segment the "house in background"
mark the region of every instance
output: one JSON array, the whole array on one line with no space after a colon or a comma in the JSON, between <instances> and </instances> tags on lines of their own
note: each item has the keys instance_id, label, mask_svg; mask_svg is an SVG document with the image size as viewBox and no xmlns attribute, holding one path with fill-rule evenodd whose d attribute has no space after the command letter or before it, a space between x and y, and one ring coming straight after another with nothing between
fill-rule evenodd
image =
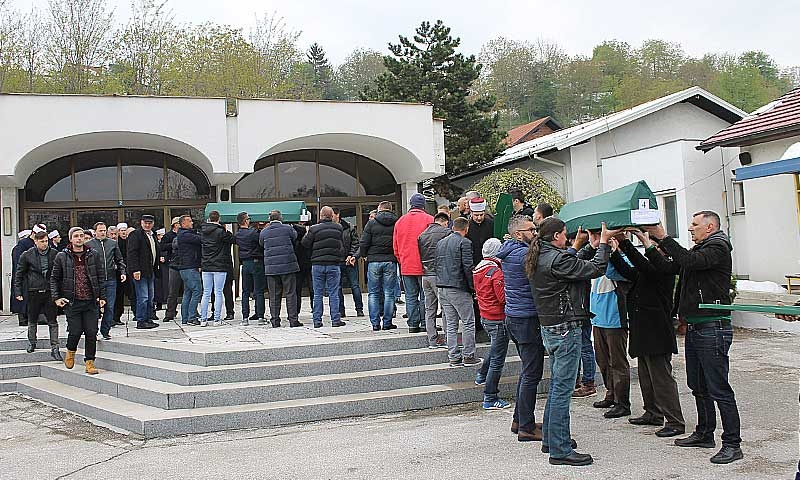
<instances>
[{"instance_id":1,"label":"house in background","mask_svg":"<svg viewBox=\"0 0 800 480\"><path fill-rule=\"evenodd\" d=\"M786 283L785 275L800 273L800 88L797 88L701 142L696 148L715 158L719 149L740 148L741 153L733 164L726 168L726 172L735 169L733 208L735 213L732 231L735 250L738 254L738 274L757 281L770 281L780 284Z\"/></svg>"},{"instance_id":2,"label":"house in background","mask_svg":"<svg viewBox=\"0 0 800 480\"><path fill-rule=\"evenodd\" d=\"M510 130L505 138L504 143L508 148L549 134L562 129L561 125L556 122L552 117L548 116L526 124L518 126Z\"/></svg>"},{"instance_id":3,"label":"house in background","mask_svg":"<svg viewBox=\"0 0 800 480\"><path fill-rule=\"evenodd\" d=\"M509 148L501 156L483 168L451 177L451 182L465 189L496 169L524 168L539 172L569 201L581 200L644 179L656 195L666 228L684 246L691 246L687 230L689 216L696 211L708 209L720 212L726 231L730 228L734 202L732 175L730 164L738 159L739 147L723 147L712 154L704 154L694 148L703 140L745 117L747 113L698 87L694 87L576 126L560 130Z\"/></svg>"}]
</instances>

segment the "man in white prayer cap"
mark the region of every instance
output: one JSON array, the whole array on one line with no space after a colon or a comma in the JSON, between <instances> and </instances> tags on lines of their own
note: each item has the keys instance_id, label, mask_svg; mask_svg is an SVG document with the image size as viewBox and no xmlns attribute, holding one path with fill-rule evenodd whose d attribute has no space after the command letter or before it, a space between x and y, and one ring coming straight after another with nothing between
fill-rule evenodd
<instances>
[{"instance_id":1,"label":"man in white prayer cap","mask_svg":"<svg viewBox=\"0 0 800 480\"><path fill-rule=\"evenodd\" d=\"M35 243L31 237L33 236L33 231L29 229L18 232L18 243L12 250L12 272L16 272L19 259L24 252L31 248L35 248ZM18 300L14 294L12 289L10 297L10 306L11 312L18 314L19 326L27 326L28 321L27 316L27 286L23 287L23 300Z\"/></svg>"},{"instance_id":2,"label":"man in white prayer cap","mask_svg":"<svg viewBox=\"0 0 800 480\"><path fill-rule=\"evenodd\" d=\"M50 238L50 244L51 248L53 248L57 250L60 244L61 240L61 236L58 230L52 230L48 235L49 240Z\"/></svg>"}]
</instances>

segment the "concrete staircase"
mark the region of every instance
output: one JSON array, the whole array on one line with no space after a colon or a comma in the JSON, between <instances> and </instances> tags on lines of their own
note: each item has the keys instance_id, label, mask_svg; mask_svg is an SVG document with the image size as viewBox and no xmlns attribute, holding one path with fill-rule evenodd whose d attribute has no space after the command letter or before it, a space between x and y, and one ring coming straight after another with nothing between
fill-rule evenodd
<instances>
[{"instance_id":1,"label":"concrete staircase","mask_svg":"<svg viewBox=\"0 0 800 480\"><path fill-rule=\"evenodd\" d=\"M40 340L38 349L33 355L25 352L26 340L0 341L0 391L21 393L91 419L147 438L247 428L264 427L346 417L403 411L482 401L482 388L474 385L475 368L449 368L445 349L427 349L424 335L399 334L377 335L332 339L322 342L266 348L262 346L227 349L200 347L189 349L184 345L172 345L167 342L128 341L99 342L96 364L102 374L91 376L84 374L81 349L74 370L67 370L61 363L50 360L48 343ZM512 398L520 363L512 344L501 383L501 396ZM479 345L479 356L485 357L489 345ZM539 390L544 393L547 384L543 380Z\"/></svg>"}]
</instances>

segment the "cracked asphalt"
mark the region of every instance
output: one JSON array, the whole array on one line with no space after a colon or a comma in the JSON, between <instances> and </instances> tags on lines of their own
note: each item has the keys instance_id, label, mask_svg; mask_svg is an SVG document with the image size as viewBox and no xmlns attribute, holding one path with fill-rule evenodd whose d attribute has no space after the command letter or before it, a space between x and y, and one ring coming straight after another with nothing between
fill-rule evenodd
<instances>
[{"instance_id":1,"label":"cracked asphalt","mask_svg":"<svg viewBox=\"0 0 800 480\"><path fill-rule=\"evenodd\" d=\"M592 398L572 402L572 433L579 443L578 451L591 453L596 460L594 466L579 468L549 466L537 443L520 443L508 432L512 411L482 412L478 404L282 427L144 440L94 424L82 418L18 395L0 395L0 479L149 479L153 478L320 479L436 478L443 477L513 479L535 476L551 479L794 479L798 460L798 387L800 359L799 336L737 330L732 353L731 377L742 418L744 460L727 466L714 466L707 460L716 450L678 448L652 434L656 427L633 427L624 419L606 420L591 406ZM696 418L693 399L685 384L683 357L674 357L684 414L691 428ZM642 411L638 383L634 377L632 389L634 415ZM541 416L544 398L537 400L537 419Z\"/></svg>"}]
</instances>

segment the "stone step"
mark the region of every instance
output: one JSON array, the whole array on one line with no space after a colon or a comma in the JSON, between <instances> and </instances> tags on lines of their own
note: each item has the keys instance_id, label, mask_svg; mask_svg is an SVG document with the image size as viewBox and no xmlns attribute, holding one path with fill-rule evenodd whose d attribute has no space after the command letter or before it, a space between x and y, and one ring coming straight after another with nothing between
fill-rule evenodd
<instances>
[{"instance_id":1,"label":"stone step","mask_svg":"<svg viewBox=\"0 0 800 480\"><path fill-rule=\"evenodd\" d=\"M89 418L148 438L239 429L275 426L330 419L414 410L457 404L470 403L477 405L481 398L482 388L470 382L416 386L389 390L263 403L189 409L167 410L141 404L65 384L50 379L38 377L16 380L16 388L20 393ZM501 395L506 397L513 392L516 384L516 377L501 379Z\"/></svg>"},{"instance_id":2,"label":"stone step","mask_svg":"<svg viewBox=\"0 0 800 480\"><path fill-rule=\"evenodd\" d=\"M10 380L22 378L39 376L41 363L15 363L17 364L5 365L0 365L0 380Z\"/></svg>"},{"instance_id":3,"label":"stone step","mask_svg":"<svg viewBox=\"0 0 800 480\"><path fill-rule=\"evenodd\" d=\"M46 362L55 362L50 355L51 351L48 344L48 348L38 349L32 353L28 353L24 349L20 350L10 350L0 351L0 365L10 365L23 363ZM63 348L61 350L62 357L65 352ZM27 342L24 347L27 347Z\"/></svg>"},{"instance_id":4,"label":"stone step","mask_svg":"<svg viewBox=\"0 0 800 480\"><path fill-rule=\"evenodd\" d=\"M227 365L220 365L207 367L107 352L99 352L96 359L96 366L101 369L149 379L181 385L205 385L209 384L302 377L308 375L317 375L345 373L393 367L411 367L428 364L443 363L447 361L447 352L443 349L433 349L421 348L392 351L382 351L345 355L341 355ZM486 356L489 346L479 343L477 352L479 356ZM515 355L516 351L512 343L509 349L509 355Z\"/></svg>"},{"instance_id":5,"label":"stone step","mask_svg":"<svg viewBox=\"0 0 800 480\"><path fill-rule=\"evenodd\" d=\"M271 346L267 349L261 343L253 342L253 347L227 350L220 350L219 345L209 345L146 341L115 340L98 342L98 352L109 352L201 366L214 366L334 356L418 348L427 346L426 336L422 334L407 334L377 333L374 337L330 338L312 339L301 342L295 341L285 346Z\"/></svg>"},{"instance_id":6,"label":"stone step","mask_svg":"<svg viewBox=\"0 0 800 480\"><path fill-rule=\"evenodd\" d=\"M6 340L0 341L0 352L3 352L13 350L24 350L28 347L29 343L27 339L17 339L13 340ZM37 350L45 350L49 351L50 349L49 337L47 336L46 327L39 327L45 330L39 332L39 337L37 341ZM60 338L60 346L63 348L66 344L66 336Z\"/></svg>"},{"instance_id":7,"label":"stone step","mask_svg":"<svg viewBox=\"0 0 800 480\"><path fill-rule=\"evenodd\" d=\"M183 409L270 402L398 389L410 386L469 382L474 381L476 368L452 368L446 363L409 367L389 368L349 373L306 376L295 378L188 386L177 385L113 372L103 372L96 376L85 375L82 365L78 365L72 370L68 370L62 365L56 366L42 365L41 372L42 377L80 388L163 409ZM509 376L518 375L520 367L519 357L510 357L503 372Z\"/></svg>"}]
</instances>

